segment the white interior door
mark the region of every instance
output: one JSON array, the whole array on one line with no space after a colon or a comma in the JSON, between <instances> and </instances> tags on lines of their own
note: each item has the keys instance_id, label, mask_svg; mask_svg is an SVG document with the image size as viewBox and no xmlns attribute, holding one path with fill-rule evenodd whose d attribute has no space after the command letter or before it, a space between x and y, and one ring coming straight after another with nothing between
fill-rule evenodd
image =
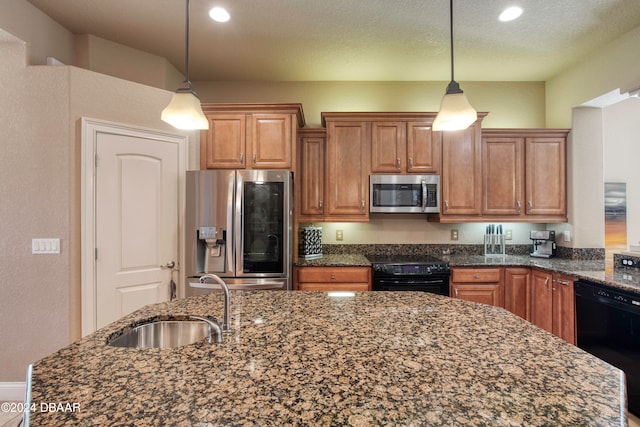
<instances>
[{"instance_id":1,"label":"white interior door","mask_svg":"<svg viewBox=\"0 0 640 427\"><path fill-rule=\"evenodd\" d=\"M95 273L96 327L99 328L145 305L169 300L170 292L171 269L162 267L170 263L178 264L179 248L179 148L177 143L131 135L108 133L98 133L96 138L95 189Z\"/></svg>"}]
</instances>

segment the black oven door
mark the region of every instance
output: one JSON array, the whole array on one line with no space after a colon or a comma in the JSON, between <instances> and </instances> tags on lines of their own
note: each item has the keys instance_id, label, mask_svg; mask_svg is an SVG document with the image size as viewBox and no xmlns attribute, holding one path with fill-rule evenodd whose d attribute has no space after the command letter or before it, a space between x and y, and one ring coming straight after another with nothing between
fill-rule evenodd
<instances>
[{"instance_id":1,"label":"black oven door","mask_svg":"<svg viewBox=\"0 0 640 427\"><path fill-rule=\"evenodd\" d=\"M449 283L448 278L435 278L431 277L425 278L376 278L373 282L373 291L419 291L449 296Z\"/></svg>"},{"instance_id":2,"label":"black oven door","mask_svg":"<svg viewBox=\"0 0 640 427\"><path fill-rule=\"evenodd\" d=\"M578 281L575 285L577 346L624 371L626 375L628 406L629 411L640 416L640 296L595 284Z\"/></svg>"}]
</instances>

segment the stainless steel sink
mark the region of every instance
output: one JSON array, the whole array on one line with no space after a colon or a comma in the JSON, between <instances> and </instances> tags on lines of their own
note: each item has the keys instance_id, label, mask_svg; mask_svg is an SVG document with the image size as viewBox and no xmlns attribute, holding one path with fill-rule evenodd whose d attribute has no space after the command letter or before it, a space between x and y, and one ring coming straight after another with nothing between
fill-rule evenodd
<instances>
[{"instance_id":1,"label":"stainless steel sink","mask_svg":"<svg viewBox=\"0 0 640 427\"><path fill-rule=\"evenodd\" d=\"M111 346L135 348L172 348L179 347L198 342L206 339L210 342L219 342L218 335L216 331L212 321L203 319L196 320L169 320L155 321L141 325L126 331L122 334L112 339L107 344Z\"/></svg>"}]
</instances>

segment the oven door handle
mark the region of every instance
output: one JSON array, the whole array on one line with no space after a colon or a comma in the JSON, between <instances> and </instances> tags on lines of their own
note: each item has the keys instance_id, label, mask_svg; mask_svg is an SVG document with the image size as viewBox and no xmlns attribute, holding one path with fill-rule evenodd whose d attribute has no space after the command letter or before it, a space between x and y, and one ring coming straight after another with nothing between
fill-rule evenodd
<instances>
[{"instance_id":1,"label":"oven door handle","mask_svg":"<svg viewBox=\"0 0 640 427\"><path fill-rule=\"evenodd\" d=\"M441 284L446 282L446 278L441 278L437 279L430 280L426 279L422 279L416 280L407 279L397 280L399 279L392 280L380 279L376 281L382 285L388 284L397 285L402 285L406 284L411 285L418 285L425 284L423 285L437 284Z\"/></svg>"}]
</instances>

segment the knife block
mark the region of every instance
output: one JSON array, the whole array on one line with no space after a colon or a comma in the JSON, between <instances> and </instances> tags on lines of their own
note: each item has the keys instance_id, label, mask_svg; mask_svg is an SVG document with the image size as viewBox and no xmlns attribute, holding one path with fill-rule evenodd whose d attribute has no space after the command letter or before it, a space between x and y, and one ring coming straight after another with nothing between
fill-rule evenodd
<instances>
[{"instance_id":1,"label":"knife block","mask_svg":"<svg viewBox=\"0 0 640 427\"><path fill-rule=\"evenodd\" d=\"M505 256L505 236L501 234L484 234L484 256Z\"/></svg>"}]
</instances>

